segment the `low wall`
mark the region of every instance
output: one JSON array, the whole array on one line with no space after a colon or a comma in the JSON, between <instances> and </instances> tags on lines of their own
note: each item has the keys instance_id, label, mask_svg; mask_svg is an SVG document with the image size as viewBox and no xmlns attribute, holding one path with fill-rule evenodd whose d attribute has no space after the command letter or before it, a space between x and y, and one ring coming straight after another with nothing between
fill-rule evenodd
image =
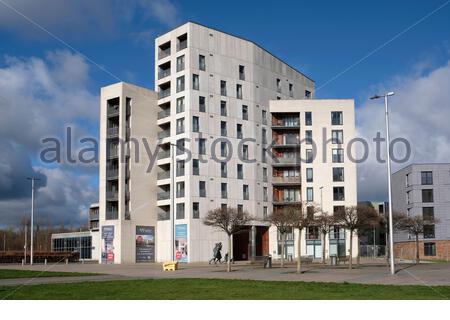
<instances>
[{"instance_id":1,"label":"low wall","mask_svg":"<svg viewBox=\"0 0 450 320\"><path fill-rule=\"evenodd\" d=\"M419 240L419 258L429 260L443 260L450 261L450 240L431 241L427 241ZM405 242L395 242L394 247L395 257L401 259L415 259L416 255L416 245L415 241L407 241ZM424 243L429 243L431 242L436 244L436 256L424 256Z\"/></svg>"}]
</instances>

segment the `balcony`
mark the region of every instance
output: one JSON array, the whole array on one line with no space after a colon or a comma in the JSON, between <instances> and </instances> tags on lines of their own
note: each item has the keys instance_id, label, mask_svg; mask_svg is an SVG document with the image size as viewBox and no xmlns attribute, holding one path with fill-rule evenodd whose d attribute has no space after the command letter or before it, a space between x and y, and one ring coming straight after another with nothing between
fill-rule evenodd
<instances>
[{"instance_id":1,"label":"balcony","mask_svg":"<svg viewBox=\"0 0 450 320\"><path fill-rule=\"evenodd\" d=\"M170 177L170 171L161 171L163 172L158 172L157 175L157 180L162 180L169 179Z\"/></svg>"},{"instance_id":2,"label":"balcony","mask_svg":"<svg viewBox=\"0 0 450 320\"><path fill-rule=\"evenodd\" d=\"M272 148L300 148L300 141L298 140L284 140L284 139L281 141L274 139Z\"/></svg>"},{"instance_id":3,"label":"balcony","mask_svg":"<svg viewBox=\"0 0 450 320\"><path fill-rule=\"evenodd\" d=\"M113 210L115 209L107 209L106 212L106 220L117 220L118 218L118 213L117 209Z\"/></svg>"},{"instance_id":4,"label":"balcony","mask_svg":"<svg viewBox=\"0 0 450 320\"><path fill-rule=\"evenodd\" d=\"M115 105L111 106L108 106L107 109L107 115L108 117L115 116L119 115L120 109L119 110L119 105Z\"/></svg>"},{"instance_id":5,"label":"balcony","mask_svg":"<svg viewBox=\"0 0 450 320\"><path fill-rule=\"evenodd\" d=\"M89 220L91 221L95 221L99 220L99 215L98 211L95 213L91 213L89 216Z\"/></svg>"},{"instance_id":6,"label":"balcony","mask_svg":"<svg viewBox=\"0 0 450 320\"><path fill-rule=\"evenodd\" d=\"M118 168L114 168L110 169L107 169L106 171L106 175L108 180L114 180L118 179Z\"/></svg>"},{"instance_id":7,"label":"balcony","mask_svg":"<svg viewBox=\"0 0 450 320\"><path fill-rule=\"evenodd\" d=\"M170 56L171 52L170 41L159 46L158 59L162 59L167 57Z\"/></svg>"},{"instance_id":8,"label":"balcony","mask_svg":"<svg viewBox=\"0 0 450 320\"><path fill-rule=\"evenodd\" d=\"M272 124L272 129L300 129L300 124L299 119L297 119L294 121L285 121L281 119L273 119Z\"/></svg>"},{"instance_id":9,"label":"balcony","mask_svg":"<svg viewBox=\"0 0 450 320\"><path fill-rule=\"evenodd\" d=\"M117 201L118 199L118 192L117 190L114 190L110 191L106 191L106 199L109 201Z\"/></svg>"},{"instance_id":10,"label":"balcony","mask_svg":"<svg viewBox=\"0 0 450 320\"><path fill-rule=\"evenodd\" d=\"M158 132L158 138L161 139L166 138L170 136L170 129L165 129L167 130L164 130L160 132Z\"/></svg>"},{"instance_id":11,"label":"balcony","mask_svg":"<svg viewBox=\"0 0 450 320\"><path fill-rule=\"evenodd\" d=\"M165 109L159 112L158 113L158 120L161 119L165 118L170 116L170 108L166 109Z\"/></svg>"},{"instance_id":12,"label":"balcony","mask_svg":"<svg viewBox=\"0 0 450 320\"><path fill-rule=\"evenodd\" d=\"M113 159L118 157L118 148L111 148L110 150L109 148L108 157L109 159Z\"/></svg>"},{"instance_id":13,"label":"balcony","mask_svg":"<svg viewBox=\"0 0 450 320\"><path fill-rule=\"evenodd\" d=\"M275 205L279 205L300 204L301 202L301 200L295 197L274 197L273 200L273 204Z\"/></svg>"},{"instance_id":14,"label":"balcony","mask_svg":"<svg viewBox=\"0 0 450 320\"><path fill-rule=\"evenodd\" d=\"M158 73L158 79L162 79L166 77L170 76L171 72L171 69L169 68L167 69L160 69Z\"/></svg>"},{"instance_id":15,"label":"balcony","mask_svg":"<svg viewBox=\"0 0 450 320\"><path fill-rule=\"evenodd\" d=\"M166 192L161 192L157 193L157 200L166 200L170 199L170 191L164 191Z\"/></svg>"},{"instance_id":16,"label":"balcony","mask_svg":"<svg viewBox=\"0 0 450 320\"><path fill-rule=\"evenodd\" d=\"M169 158L170 156L170 150L163 150L159 151L157 158L158 160L163 159Z\"/></svg>"},{"instance_id":17,"label":"balcony","mask_svg":"<svg viewBox=\"0 0 450 320\"><path fill-rule=\"evenodd\" d=\"M170 211L159 211L157 214L157 220L159 221L163 221L170 220Z\"/></svg>"},{"instance_id":18,"label":"balcony","mask_svg":"<svg viewBox=\"0 0 450 320\"><path fill-rule=\"evenodd\" d=\"M119 132L119 127L112 127L107 129L107 135L109 138L116 137L118 136Z\"/></svg>"},{"instance_id":19,"label":"balcony","mask_svg":"<svg viewBox=\"0 0 450 320\"><path fill-rule=\"evenodd\" d=\"M278 165L287 165L300 166L300 157L296 158L292 157L275 157L273 160L272 164L275 166Z\"/></svg>"},{"instance_id":20,"label":"balcony","mask_svg":"<svg viewBox=\"0 0 450 320\"><path fill-rule=\"evenodd\" d=\"M165 89L158 92L158 99L162 99L167 97L170 96L170 87L167 89Z\"/></svg>"},{"instance_id":21,"label":"balcony","mask_svg":"<svg viewBox=\"0 0 450 320\"><path fill-rule=\"evenodd\" d=\"M299 177L273 177L272 179L272 183L275 184L281 185L285 184L290 185L300 185L301 183L301 177L297 176Z\"/></svg>"},{"instance_id":22,"label":"balcony","mask_svg":"<svg viewBox=\"0 0 450 320\"><path fill-rule=\"evenodd\" d=\"M187 34L183 34L177 38L177 51L179 51L187 48Z\"/></svg>"}]
</instances>

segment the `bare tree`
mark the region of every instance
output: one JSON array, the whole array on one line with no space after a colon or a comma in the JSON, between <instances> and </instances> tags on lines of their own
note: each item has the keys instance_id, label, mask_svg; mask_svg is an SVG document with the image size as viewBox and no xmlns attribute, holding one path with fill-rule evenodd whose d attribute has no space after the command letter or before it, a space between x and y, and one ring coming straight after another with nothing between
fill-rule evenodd
<instances>
[{"instance_id":1,"label":"bare tree","mask_svg":"<svg viewBox=\"0 0 450 320\"><path fill-rule=\"evenodd\" d=\"M353 243L353 236L355 231L370 228L377 224L379 220L378 215L374 209L366 205L360 205L356 206L352 206L346 207L342 210L335 213L336 222L346 229L350 232L349 264L349 269L352 269Z\"/></svg>"},{"instance_id":2,"label":"bare tree","mask_svg":"<svg viewBox=\"0 0 450 320\"><path fill-rule=\"evenodd\" d=\"M275 210L273 212L268 218L271 224L275 225L281 237L281 266L283 269L284 265L285 248L286 234L292 230L292 215L291 206Z\"/></svg>"},{"instance_id":3,"label":"bare tree","mask_svg":"<svg viewBox=\"0 0 450 320\"><path fill-rule=\"evenodd\" d=\"M330 231L330 228L335 224L335 220L334 217L326 212L321 211L320 215L314 219L314 225L318 226L319 231L322 236L322 263L325 264L326 260L325 258L326 254L325 250L326 236Z\"/></svg>"},{"instance_id":4,"label":"bare tree","mask_svg":"<svg viewBox=\"0 0 450 320\"><path fill-rule=\"evenodd\" d=\"M221 230L227 234L228 238L228 250L227 271L230 272L231 270L231 259L232 235L236 234L244 229L252 219L248 213L231 207L227 207L225 208L219 208L209 211L203 221L204 224Z\"/></svg>"},{"instance_id":5,"label":"bare tree","mask_svg":"<svg viewBox=\"0 0 450 320\"><path fill-rule=\"evenodd\" d=\"M396 226L398 230L402 230L407 232L410 234L414 235L415 239L416 255L416 259L415 263L418 264L420 263L419 238L419 236L424 234L426 226L431 225L438 222L438 220L430 217L431 218L424 220L423 216L409 216L402 214L397 214L394 219L394 221L397 220Z\"/></svg>"},{"instance_id":6,"label":"bare tree","mask_svg":"<svg viewBox=\"0 0 450 320\"><path fill-rule=\"evenodd\" d=\"M312 204L306 202L302 202L301 204L293 206L288 207L289 217L290 215L291 225L296 229L298 229L299 233L297 240L297 267L296 272L301 274L301 241L302 237L301 234L303 229L313 225L314 221L314 214L318 211L316 206Z\"/></svg>"}]
</instances>

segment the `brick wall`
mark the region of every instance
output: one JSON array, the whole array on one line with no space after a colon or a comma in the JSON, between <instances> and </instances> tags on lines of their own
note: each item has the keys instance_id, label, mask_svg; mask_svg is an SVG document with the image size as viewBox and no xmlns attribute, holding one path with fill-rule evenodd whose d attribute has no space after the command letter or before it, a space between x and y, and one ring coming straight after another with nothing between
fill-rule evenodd
<instances>
[{"instance_id":1,"label":"brick wall","mask_svg":"<svg viewBox=\"0 0 450 320\"><path fill-rule=\"evenodd\" d=\"M421 240L419 243L419 251L420 259L435 260L443 260L450 261L450 240L434 241L425 241L427 243L431 242L436 244L436 256L424 256L424 241ZM415 241L409 241L405 242L400 242L394 243L394 250L396 258L405 259L415 259L416 253L416 245Z\"/></svg>"}]
</instances>

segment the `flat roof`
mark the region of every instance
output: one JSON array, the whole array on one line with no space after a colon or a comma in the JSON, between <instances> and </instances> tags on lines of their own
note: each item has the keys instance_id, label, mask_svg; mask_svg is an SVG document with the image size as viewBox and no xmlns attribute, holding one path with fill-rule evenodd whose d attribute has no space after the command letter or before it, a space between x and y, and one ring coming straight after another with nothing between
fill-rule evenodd
<instances>
[{"instance_id":1,"label":"flat roof","mask_svg":"<svg viewBox=\"0 0 450 320\"><path fill-rule=\"evenodd\" d=\"M314 83L316 82L304 73L300 71L296 68L292 66L288 63L278 57L254 41L245 38L240 36L223 31L203 24L197 22L192 20L187 20L187 21L181 24L180 24L166 32L158 36L158 37L168 33L186 24L190 23L198 25L202 27L210 29L215 31L220 32L239 39L252 43L254 45L267 53L276 59L280 61L295 71Z\"/></svg>"},{"instance_id":2,"label":"flat roof","mask_svg":"<svg viewBox=\"0 0 450 320\"><path fill-rule=\"evenodd\" d=\"M92 236L90 231L81 231L79 232L74 232L58 233L52 234L51 237L53 239L68 238L72 238L83 237Z\"/></svg>"}]
</instances>

